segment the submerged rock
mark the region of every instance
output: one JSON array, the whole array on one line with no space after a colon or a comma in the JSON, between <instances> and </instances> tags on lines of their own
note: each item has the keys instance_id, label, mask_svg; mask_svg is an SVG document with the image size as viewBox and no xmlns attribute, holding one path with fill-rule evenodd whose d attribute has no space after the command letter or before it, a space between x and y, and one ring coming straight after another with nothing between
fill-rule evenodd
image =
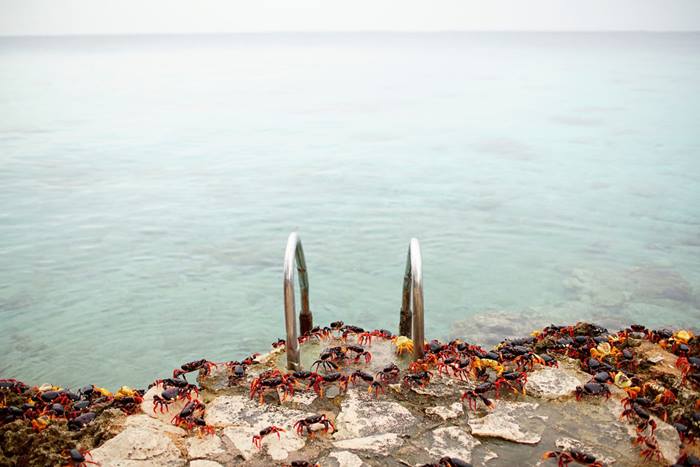
<instances>
[{"instance_id":1,"label":"submerged rock","mask_svg":"<svg viewBox=\"0 0 700 467\"><path fill-rule=\"evenodd\" d=\"M472 315L467 319L454 322L451 327L450 339L460 338L487 347L494 346L505 339L522 337L523 331L528 332L548 324L546 318L537 318L533 313L529 312L498 310L488 310Z\"/></svg>"}]
</instances>

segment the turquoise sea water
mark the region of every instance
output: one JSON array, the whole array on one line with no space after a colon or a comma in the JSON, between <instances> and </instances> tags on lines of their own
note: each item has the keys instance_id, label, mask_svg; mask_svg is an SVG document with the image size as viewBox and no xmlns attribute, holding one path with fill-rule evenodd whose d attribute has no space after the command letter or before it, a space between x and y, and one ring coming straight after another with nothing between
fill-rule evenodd
<instances>
[{"instance_id":1,"label":"turquoise sea water","mask_svg":"<svg viewBox=\"0 0 700 467\"><path fill-rule=\"evenodd\" d=\"M445 338L462 331L479 340L482 329L526 333L535 325L589 318L611 326L623 323L700 327L700 34L584 34L448 33L444 34L280 34L207 36L0 38L0 377L17 377L32 383L144 385L186 361L204 357L219 362L264 349L282 333L282 258L288 232L298 230L304 242L311 284L311 305L318 323L340 320L370 328L396 328L408 239L418 236L423 247L427 336Z\"/></svg>"}]
</instances>

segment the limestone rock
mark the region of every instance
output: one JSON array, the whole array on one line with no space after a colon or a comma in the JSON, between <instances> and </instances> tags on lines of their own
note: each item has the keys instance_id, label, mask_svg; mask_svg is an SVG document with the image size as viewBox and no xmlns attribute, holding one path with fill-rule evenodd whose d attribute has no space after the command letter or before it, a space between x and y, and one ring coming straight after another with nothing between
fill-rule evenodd
<instances>
[{"instance_id":1,"label":"limestone rock","mask_svg":"<svg viewBox=\"0 0 700 467\"><path fill-rule=\"evenodd\" d=\"M665 461L670 464L674 463L680 454L680 439L677 430L671 425L662 421L658 418L654 417L657 424L657 428L655 432L656 437L659 443L660 450Z\"/></svg>"},{"instance_id":2,"label":"limestone rock","mask_svg":"<svg viewBox=\"0 0 700 467\"><path fill-rule=\"evenodd\" d=\"M286 459L289 453L300 449L304 447L306 442L305 438L297 436L288 432L286 433L280 433L280 438L278 443L267 443L267 453L275 460L282 460Z\"/></svg>"},{"instance_id":3,"label":"limestone rock","mask_svg":"<svg viewBox=\"0 0 700 467\"><path fill-rule=\"evenodd\" d=\"M308 406L312 404L318 397L317 393L311 392L304 392L296 391L294 395L290 398L283 402L283 404L292 405L296 404L299 405Z\"/></svg>"},{"instance_id":4,"label":"limestone rock","mask_svg":"<svg viewBox=\"0 0 700 467\"><path fill-rule=\"evenodd\" d=\"M187 448L189 459L206 458L215 457L225 453L225 451L221 438L215 435L215 436L193 437L187 438Z\"/></svg>"},{"instance_id":5,"label":"limestone rock","mask_svg":"<svg viewBox=\"0 0 700 467\"><path fill-rule=\"evenodd\" d=\"M244 459L248 460L254 456L258 451L252 443L252 436L258 433L248 427L244 430L237 427L228 427L223 430L223 436L229 439L239 451ZM277 438L273 434L272 442L276 442ZM269 440L265 442L269 444Z\"/></svg>"},{"instance_id":6,"label":"limestone rock","mask_svg":"<svg viewBox=\"0 0 700 467\"><path fill-rule=\"evenodd\" d=\"M305 447L306 439L295 435L292 429L279 433L280 437L278 439L276 434L269 435L262 440L262 446L259 451L252 443L252 437L260 431L259 429L253 429L249 427L228 427L223 430L224 436L228 438L240 452L244 459L248 460L259 454L266 453L275 460L283 460L287 458L289 453Z\"/></svg>"},{"instance_id":7,"label":"limestone rock","mask_svg":"<svg viewBox=\"0 0 700 467\"><path fill-rule=\"evenodd\" d=\"M353 453L349 451L335 451L330 453L328 457L335 459L339 467L360 467L365 464L360 457Z\"/></svg>"},{"instance_id":8,"label":"limestone rock","mask_svg":"<svg viewBox=\"0 0 700 467\"><path fill-rule=\"evenodd\" d=\"M395 433L385 433L383 434L342 440L333 442L334 446L341 449L360 450L369 451L384 455L389 454L390 450L397 448L403 444L403 440Z\"/></svg>"},{"instance_id":9,"label":"limestone rock","mask_svg":"<svg viewBox=\"0 0 700 467\"><path fill-rule=\"evenodd\" d=\"M204 376L201 372L198 376L197 380L201 388L214 392L225 389L229 387L229 370L227 366L223 364L218 364L217 367L212 367L208 375Z\"/></svg>"},{"instance_id":10,"label":"limestone rock","mask_svg":"<svg viewBox=\"0 0 700 467\"><path fill-rule=\"evenodd\" d=\"M367 436L373 434L391 432L405 432L418 421L410 411L398 403L373 399L368 395L361 397L356 390L349 390L341 406L341 411L338 415L335 422L338 432L334 435L334 439L346 439Z\"/></svg>"},{"instance_id":11,"label":"limestone rock","mask_svg":"<svg viewBox=\"0 0 700 467\"><path fill-rule=\"evenodd\" d=\"M144 395L141 405L141 410L149 416L157 419L167 424L169 424L173 416L180 412L182 409L189 401L186 399L177 400L165 407L166 411L162 413L160 409L154 411L153 396L162 394L163 388L162 384L151 387ZM190 394L192 398L199 398L194 392Z\"/></svg>"},{"instance_id":12,"label":"limestone rock","mask_svg":"<svg viewBox=\"0 0 700 467\"><path fill-rule=\"evenodd\" d=\"M616 459L610 457L606 457L602 455L593 449L587 446L582 442L578 440L571 438L564 437L562 438L558 438L555 442L556 447L560 450L577 450L593 456L600 461L605 465L609 465L614 463Z\"/></svg>"},{"instance_id":13,"label":"limestone rock","mask_svg":"<svg viewBox=\"0 0 700 467\"><path fill-rule=\"evenodd\" d=\"M283 405L265 404L261 405L245 396L237 395L218 397L208 404L205 418L208 424L220 427L232 425L245 425L255 427L260 426L259 430L270 425L276 425L282 427L292 419L292 423L297 420L313 414L304 412Z\"/></svg>"},{"instance_id":14,"label":"limestone rock","mask_svg":"<svg viewBox=\"0 0 700 467\"><path fill-rule=\"evenodd\" d=\"M484 455L482 462L484 464L491 460L496 459L499 457L496 453L488 449Z\"/></svg>"},{"instance_id":15,"label":"limestone rock","mask_svg":"<svg viewBox=\"0 0 700 467\"><path fill-rule=\"evenodd\" d=\"M438 397L449 397L458 395L465 386L462 382L448 376L439 375L435 375L431 380L430 384L425 387L415 386L410 389L417 394Z\"/></svg>"},{"instance_id":16,"label":"limestone rock","mask_svg":"<svg viewBox=\"0 0 700 467\"><path fill-rule=\"evenodd\" d=\"M526 390L528 394L537 397L547 399L558 399L573 396L577 386L584 384L590 379L589 375L580 376L578 371L561 368L546 367L534 371L528 374L528 380L526 384Z\"/></svg>"},{"instance_id":17,"label":"limestone rock","mask_svg":"<svg viewBox=\"0 0 700 467\"><path fill-rule=\"evenodd\" d=\"M119 434L91 452L94 461L105 467L115 467L147 465L152 466L184 466L187 462L182 458L179 450L168 434L143 427L129 426Z\"/></svg>"},{"instance_id":18,"label":"limestone rock","mask_svg":"<svg viewBox=\"0 0 700 467\"><path fill-rule=\"evenodd\" d=\"M677 430L671 425L663 421L655 416L651 418L656 422L657 426L655 431L655 435L659 443L659 447L664 458L669 464L674 464L679 455L680 449L680 439ZM615 416L619 417L623 410L622 405L618 402L608 402L608 408ZM636 438L636 428L633 423L626 423L626 429L631 439Z\"/></svg>"},{"instance_id":19,"label":"limestone rock","mask_svg":"<svg viewBox=\"0 0 700 467\"><path fill-rule=\"evenodd\" d=\"M481 443L468 433L462 429L454 426L449 426L436 429L432 431L433 442L427 452L433 457L439 458L443 456L448 456L457 458L469 463L471 462L472 450Z\"/></svg>"},{"instance_id":20,"label":"limestone rock","mask_svg":"<svg viewBox=\"0 0 700 467\"><path fill-rule=\"evenodd\" d=\"M194 460L189 463L189 467L223 467L222 465L217 462L209 460Z\"/></svg>"},{"instance_id":21,"label":"limestone rock","mask_svg":"<svg viewBox=\"0 0 700 467\"><path fill-rule=\"evenodd\" d=\"M183 429L169 423L169 419L167 422L163 422L158 419L151 418L150 416L143 414L136 414L126 418L125 427L134 427L148 429L154 431L169 433L179 436L184 436L187 432Z\"/></svg>"},{"instance_id":22,"label":"limestone rock","mask_svg":"<svg viewBox=\"0 0 700 467\"><path fill-rule=\"evenodd\" d=\"M468 423L472 430L472 435L490 437L496 437L519 443L528 444L535 444L539 442L541 438L541 434L527 429L523 426L523 421L527 418L528 414L533 412L539 406L538 404L521 402L511 402L500 400L494 402L494 411L483 417L469 420ZM545 428L541 427L542 432Z\"/></svg>"},{"instance_id":23,"label":"limestone rock","mask_svg":"<svg viewBox=\"0 0 700 467\"><path fill-rule=\"evenodd\" d=\"M680 379L682 376L681 372L675 365L677 358L676 356L660 348L659 346L647 341L640 341L640 345L634 349L637 352L640 358L645 358L653 363L654 363L653 372L660 374L667 375Z\"/></svg>"},{"instance_id":24,"label":"limestone rock","mask_svg":"<svg viewBox=\"0 0 700 467\"><path fill-rule=\"evenodd\" d=\"M442 420L446 420L456 418L462 415L464 411L462 402L456 402L449 406L441 406L429 407L425 409L426 414L439 416Z\"/></svg>"},{"instance_id":25,"label":"limestone rock","mask_svg":"<svg viewBox=\"0 0 700 467\"><path fill-rule=\"evenodd\" d=\"M313 414L283 406L273 405L261 405L243 396L235 395L233 396L221 396L215 399L209 404L205 418L207 423L224 428L223 433L235 446L241 453L245 459L249 459L261 452L265 452L276 460L285 460L289 453L302 448L305 444L306 438L297 436L292 425L298 420L308 417ZM277 426L287 431L279 433L279 439L276 434L267 435L262 441L262 450L258 451L252 443L252 437L256 435L263 429L272 425Z\"/></svg>"}]
</instances>

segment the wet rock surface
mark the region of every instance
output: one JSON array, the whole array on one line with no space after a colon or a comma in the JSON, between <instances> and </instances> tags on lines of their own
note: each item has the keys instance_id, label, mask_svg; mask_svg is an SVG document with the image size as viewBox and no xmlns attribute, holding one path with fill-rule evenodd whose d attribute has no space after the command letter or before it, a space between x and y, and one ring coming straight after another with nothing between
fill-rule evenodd
<instances>
[{"instance_id":1,"label":"wet rock surface","mask_svg":"<svg viewBox=\"0 0 700 467\"><path fill-rule=\"evenodd\" d=\"M361 394L351 388L347 394L341 405L340 412L336 418L336 425L338 432L334 435L334 439L344 439L361 437L379 433L406 433L417 421L410 411L399 403L373 399L367 394Z\"/></svg>"},{"instance_id":2,"label":"wet rock surface","mask_svg":"<svg viewBox=\"0 0 700 467\"><path fill-rule=\"evenodd\" d=\"M114 420L92 446L93 460L104 466L264 466L290 464L294 461L318 462L322 466L339 466L422 465L448 455L479 466L556 465L555 461L541 461L544 452L577 450L594 456L606 464L635 465L641 462L640 449L631 442L637 435L636 421L621 418L623 391L611 386L611 399L593 395L575 399L576 390L592 378L581 370L577 361L559 355L558 366L536 365L529 370L523 392L506 385L497 397L490 391L490 406L479 400L475 407L460 400L462 393L481 384L472 374L465 382L448 370L440 376L434 368L432 378L423 384L404 383L402 376L387 380L383 392L375 395L361 378L346 384L328 383L325 397L318 397L308 381L294 385L294 395L269 390L250 398L250 383L263 372L285 367L284 351L277 350L256 360L243 377L232 382L221 364L204 377L200 374L201 393L191 397L207 405L204 418L212 433L199 432L194 425L188 430L172 425L172 418L188 403L184 399L168 405L164 412L153 410L153 397L164 390L156 385L144 394L141 413L128 416L112 413ZM644 370L661 380L680 377L675 356L651 342L630 338L630 346L641 361L646 361ZM372 352L372 360L347 361L342 370L346 376L359 369L374 376L394 361L404 371L410 360L395 355L395 349L388 340L375 339L366 349ZM654 417L661 459L652 458L647 465L672 464L679 456L680 439L674 427ZM319 343L316 339L302 346L302 357L307 369L316 361L322 348L345 344L337 338ZM323 417L327 424L294 425L299 421L315 415ZM261 438L258 448L252 439L271 425L279 429ZM0 426L0 437L29 435ZM490 365L481 377L497 377ZM47 437L60 429L53 426L43 432Z\"/></svg>"},{"instance_id":3,"label":"wet rock surface","mask_svg":"<svg viewBox=\"0 0 700 467\"><path fill-rule=\"evenodd\" d=\"M439 417L443 420L454 419L460 417L464 412L464 408L462 402L456 402L448 406L441 406L429 407L425 409L426 415L434 415Z\"/></svg>"},{"instance_id":4,"label":"wet rock surface","mask_svg":"<svg viewBox=\"0 0 700 467\"><path fill-rule=\"evenodd\" d=\"M494 410L487 415L477 418L471 418L468 422L473 435L480 437L493 437L524 444L537 444L541 439L541 434L545 428L543 416L537 416L536 411L540 404L521 402L508 402L503 400L494 402ZM538 421L531 422L533 418Z\"/></svg>"},{"instance_id":5,"label":"wet rock surface","mask_svg":"<svg viewBox=\"0 0 700 467\"><path fill-rule=\"evenodd\" d=\"M481 443L472 436L469 432L462 428L454 426L449 426L436 429L432 431L432 442L427 450L430 457L439 458L446 456L458 458L467 462L471 462L472 454L473 449Z\"/></svg>"},{"instance_id":6,"label":"wet rock surface","mask_svg":"<svg viewBox=\"0 0 700 467\"><path fill-rule=\"evenodd\" d=\"M159 466L181 466L187 463L177 445L175 440L181 440L185 434L184 430L153 421L150 417L143 415L134 415L128 419L125 430L96 449L92 450L92 457L94 461L105 467L148 465Z\"/></svg>"},{"instance_id":7,"label":"wet rock surface","mask_svg":"<svg viewBox=\"0 0 700 467\"><path fill-rule=\"evenodd\" d=\"M559 368L546 367L534 371L529 374L526 389L529 394L536 397L547 399L559 399L574 396L577 387L584 384L590 379L590 375L584 373L569 366L559 365Z\"/></svg>"},{"instance_id":8,"label":"wet rock surface","mask_svg":"<svg viewBox=\"0 0 700 467\"><path fill-rule=\"evenodd\" d=\"M360 457L353 453L348 451L334 451L329 454L327 465L335 467L361 467L365 464Z\"/></svg>"}]
</instances>

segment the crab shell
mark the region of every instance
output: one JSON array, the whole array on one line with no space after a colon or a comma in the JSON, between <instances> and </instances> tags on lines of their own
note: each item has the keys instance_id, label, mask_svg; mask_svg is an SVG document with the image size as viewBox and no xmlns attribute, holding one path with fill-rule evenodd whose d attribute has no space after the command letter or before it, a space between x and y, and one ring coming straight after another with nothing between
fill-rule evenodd
<instances>
[{"instance_id":1,"label":"crab shell","mask_svg":"<svg viewBox=\"0 0 700 467\"><path fill-rule=\"evenodd\" d=\"M688 342L693 336L692 332L685 330L680 330L673 334L673 338L677 341L684 344L687 344Z\"/></svg>"},{"instance_id":2,"label":"crab shell","mask_svg":"<svg viewBox=\"0 0 700 467\"><path fill-rule=\"evenodd\" d=\"M392 343L396 346L397 353L400 354L405 351L412 352L414 348L413 342L411 338L404 336L397 336L392 339Z\"/></svg>"}]
</instances>

